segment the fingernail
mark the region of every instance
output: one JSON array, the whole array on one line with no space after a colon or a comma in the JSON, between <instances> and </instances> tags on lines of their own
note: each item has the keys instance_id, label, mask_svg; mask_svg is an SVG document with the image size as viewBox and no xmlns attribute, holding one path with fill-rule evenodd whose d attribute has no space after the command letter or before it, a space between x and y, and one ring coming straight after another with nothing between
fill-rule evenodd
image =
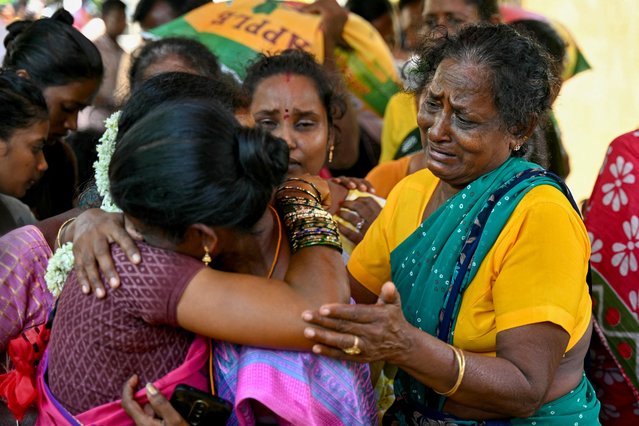
<instances>
[{"instance_id":1,"label":"fingernail","mask_svg":"<svg viewBox=\"0 0 639 426\"><path fill-rule=\"evenodd\" d=\"M156 387L151 383L147 383L145 387L148 394L152 396L156 396L158 393L158 391Z\"/></svg>"},{"instance_id":2,"label":"fingernail","mask_svg":"<svg viewBox=\"0 0 639 426\"><path fill-rule=\"evenodd\" d=\"M323 308L320 308L319 313L322 315L327 315L331 312L330 311L328 308L324 307L321 307Z\"/></svg>"},{"instance_id":3,"label":"fingernail","mask_svg":"<svg viewBox=\"0 0 639 426\"><path fill-rule=\"evenodd\" d=\"M96 296L99 298L101 298L105 296L105 291L103 289L99 288L97 289L96 290Z\"/></svg>"},{"instance_id":4,"label":"fingernail","mask_svg":"<svg viewBox=\"0 0 639 426\"><path fill-rule=\"evenodd\" d=\"M312 348L312 352L318 354L322 353L321 352L320 347L318 345L314 345Z\"/></svg>"},{"instance_id":5,"label":"fingernail","mask_svg":"<svg viewBox=\"0 0 639 426\"><path fill-rule=\"evenodd\" d=\"M310 321L312 319L312 315L311 312L308 311L304 311L302 315L302 319L306 321Z\"/></svg>"},{"instance_id":6,"label":"fingernail","mask_svg":"<svg viewBox=\"0 0 639 426\"><path fill-rule=\"evenodd\" d=\"M89 286L87 285L82 285L82 291L84 294L88 294L90 290Z\"/></svg>"},{"instance_id":7,"label":"fingernail","mask_svg":"<svg viewBox=\"0 0 639 426\"><path fill-rule=\"evenodd\" d=\"M315 331L311 328L305 328L304 331L304 336L308 338L312 338L315 337Z\"/></svg>"},{"instance_id":8,"label":"fingernail","mask_svg":"<svg viewBox=\"0 0 639 426\"><path fill-rule=\"evenodd\" d=\"M133 263L138 263L142 260L141 259L139 254L135 254L131 256Z\"/></svg>"},{"instance_id":9,"label":"fingernail","mask_svg":"<svg viewBox=\"0 0 639 426\"><path fill-rule=\"evenodd\" d=\"M110 286L113 288L114 288L118 287L119 283L119 280L115 277L111 277L109 281Z\"/></svg>"}]
</instances>

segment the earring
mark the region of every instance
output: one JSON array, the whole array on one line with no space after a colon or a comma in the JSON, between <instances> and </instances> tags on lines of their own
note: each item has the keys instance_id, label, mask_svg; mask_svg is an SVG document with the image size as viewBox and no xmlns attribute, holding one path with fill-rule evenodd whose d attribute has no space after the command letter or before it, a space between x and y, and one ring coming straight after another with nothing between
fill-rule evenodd
<instances>
[{"instance_id":1,"label":"earring","mask_svg":"<svg viewBox=\"0 0 639 426\"><path fill-rule=\"evenodd\" d=\"M202 257L202 261L205 265L206 267L212 260L211 256L210 258L209 250L207 246L204 246L205 255Z\"/></svg>"},{"instance_id":2,"label":"earring","mask_svg":"<svg viewBox=\"0 0 639 426\"><path fill-rule=\"evenodd\" d=\"M519 151L521 147L521 145L517 145L512 149L515 151Z\"/></svg>"},{"instance_id":3,"label":"earring","mask_svg":"<svg viewBox=\"0 0 639 426\"><path fill-rule=\"evenodd\" d=\"M331 164L333 160L334 151L335 145L334 147L334 143L332 143L329 148L328 163Z\"/></svg>"}]
</instances>

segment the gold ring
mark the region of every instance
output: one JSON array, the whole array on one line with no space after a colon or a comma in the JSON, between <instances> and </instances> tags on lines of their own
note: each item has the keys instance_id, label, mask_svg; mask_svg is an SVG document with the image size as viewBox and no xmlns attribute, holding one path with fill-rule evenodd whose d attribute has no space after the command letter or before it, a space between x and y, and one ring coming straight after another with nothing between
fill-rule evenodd
<instances>
[{"instance_id":1,"label":"gold ring","mask_svg":"<svg viewBox=\"0 0 639 426\"><path fill-rule=\"evenodd\" d=\"M354 342L353 346L345 349L341 350L348 355L359 355L361 352L361 350L358 345L359 345L359 338L356 336L354 336Z\"/></svg>"}]
</instances>

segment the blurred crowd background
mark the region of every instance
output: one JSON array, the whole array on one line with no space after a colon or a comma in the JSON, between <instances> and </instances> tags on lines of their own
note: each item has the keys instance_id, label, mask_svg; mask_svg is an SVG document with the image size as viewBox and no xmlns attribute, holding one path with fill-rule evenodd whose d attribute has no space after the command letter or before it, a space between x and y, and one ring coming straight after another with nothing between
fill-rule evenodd
<instances>
[{"instance_id":1,"label":"blurred crowd background","mask_svg":"<svg viewBox=\"0 0 639 426\"><path fill-rule=\"evenodd\" d=\"M567 181L577 200L586 199L590 193L597 175L594 171L599 168L609 142L618 134L637 127L639 123L639 98L627 89L639 86L639 45L639 1L633 0L503 0L503 4L513 4L544 15L561 23L570 31L591 68L575 76L565 83L554 109L562 131L563 141L571 159L571 172ZM4 39L4 26L14 20L26 17L48 16L61 6L74 14L76 26L92 39L97 38L105 28L99 18L102 0L76 0L54 1L30 0L0 0L1 16L0 37ZM127 28L118 41L125 51L132 51L141 41L139 25L130 19L139 0L123 0L127 5ZM4 48L0 45L0 58Z\"/></svg>"}]
</instances>

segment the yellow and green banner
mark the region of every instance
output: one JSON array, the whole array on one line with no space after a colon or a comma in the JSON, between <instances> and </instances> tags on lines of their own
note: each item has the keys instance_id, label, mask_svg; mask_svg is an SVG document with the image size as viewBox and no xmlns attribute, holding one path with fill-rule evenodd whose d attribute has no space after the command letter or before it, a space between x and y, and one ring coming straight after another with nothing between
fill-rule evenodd
<instances>
[{"instance_id":1,"label":"yellow and green banner","mask_svg":"<svg viewBox=\"0 0 639 426\"><path fill-rule=\"evenodd\" d=\"M220 3L207 4L169 23L150 31L159 37L178 36L192 37L209 47L218 57L220 62L237 74L240 79L244 78L246 66L260 53L274 53L290 48L300 48L313 54L320 63L324 61L324 41L319 16L300 12L302 3L270 0L237 0ZM399 77L391 54L382 38L369 23L356 15L350 14L342 35L349 48L337 48L335 54L338 66L343 73L348 88L361 102L360 107L368 109L382 117L387 101L399 88Z\"/></svg>"}]
</instances>

